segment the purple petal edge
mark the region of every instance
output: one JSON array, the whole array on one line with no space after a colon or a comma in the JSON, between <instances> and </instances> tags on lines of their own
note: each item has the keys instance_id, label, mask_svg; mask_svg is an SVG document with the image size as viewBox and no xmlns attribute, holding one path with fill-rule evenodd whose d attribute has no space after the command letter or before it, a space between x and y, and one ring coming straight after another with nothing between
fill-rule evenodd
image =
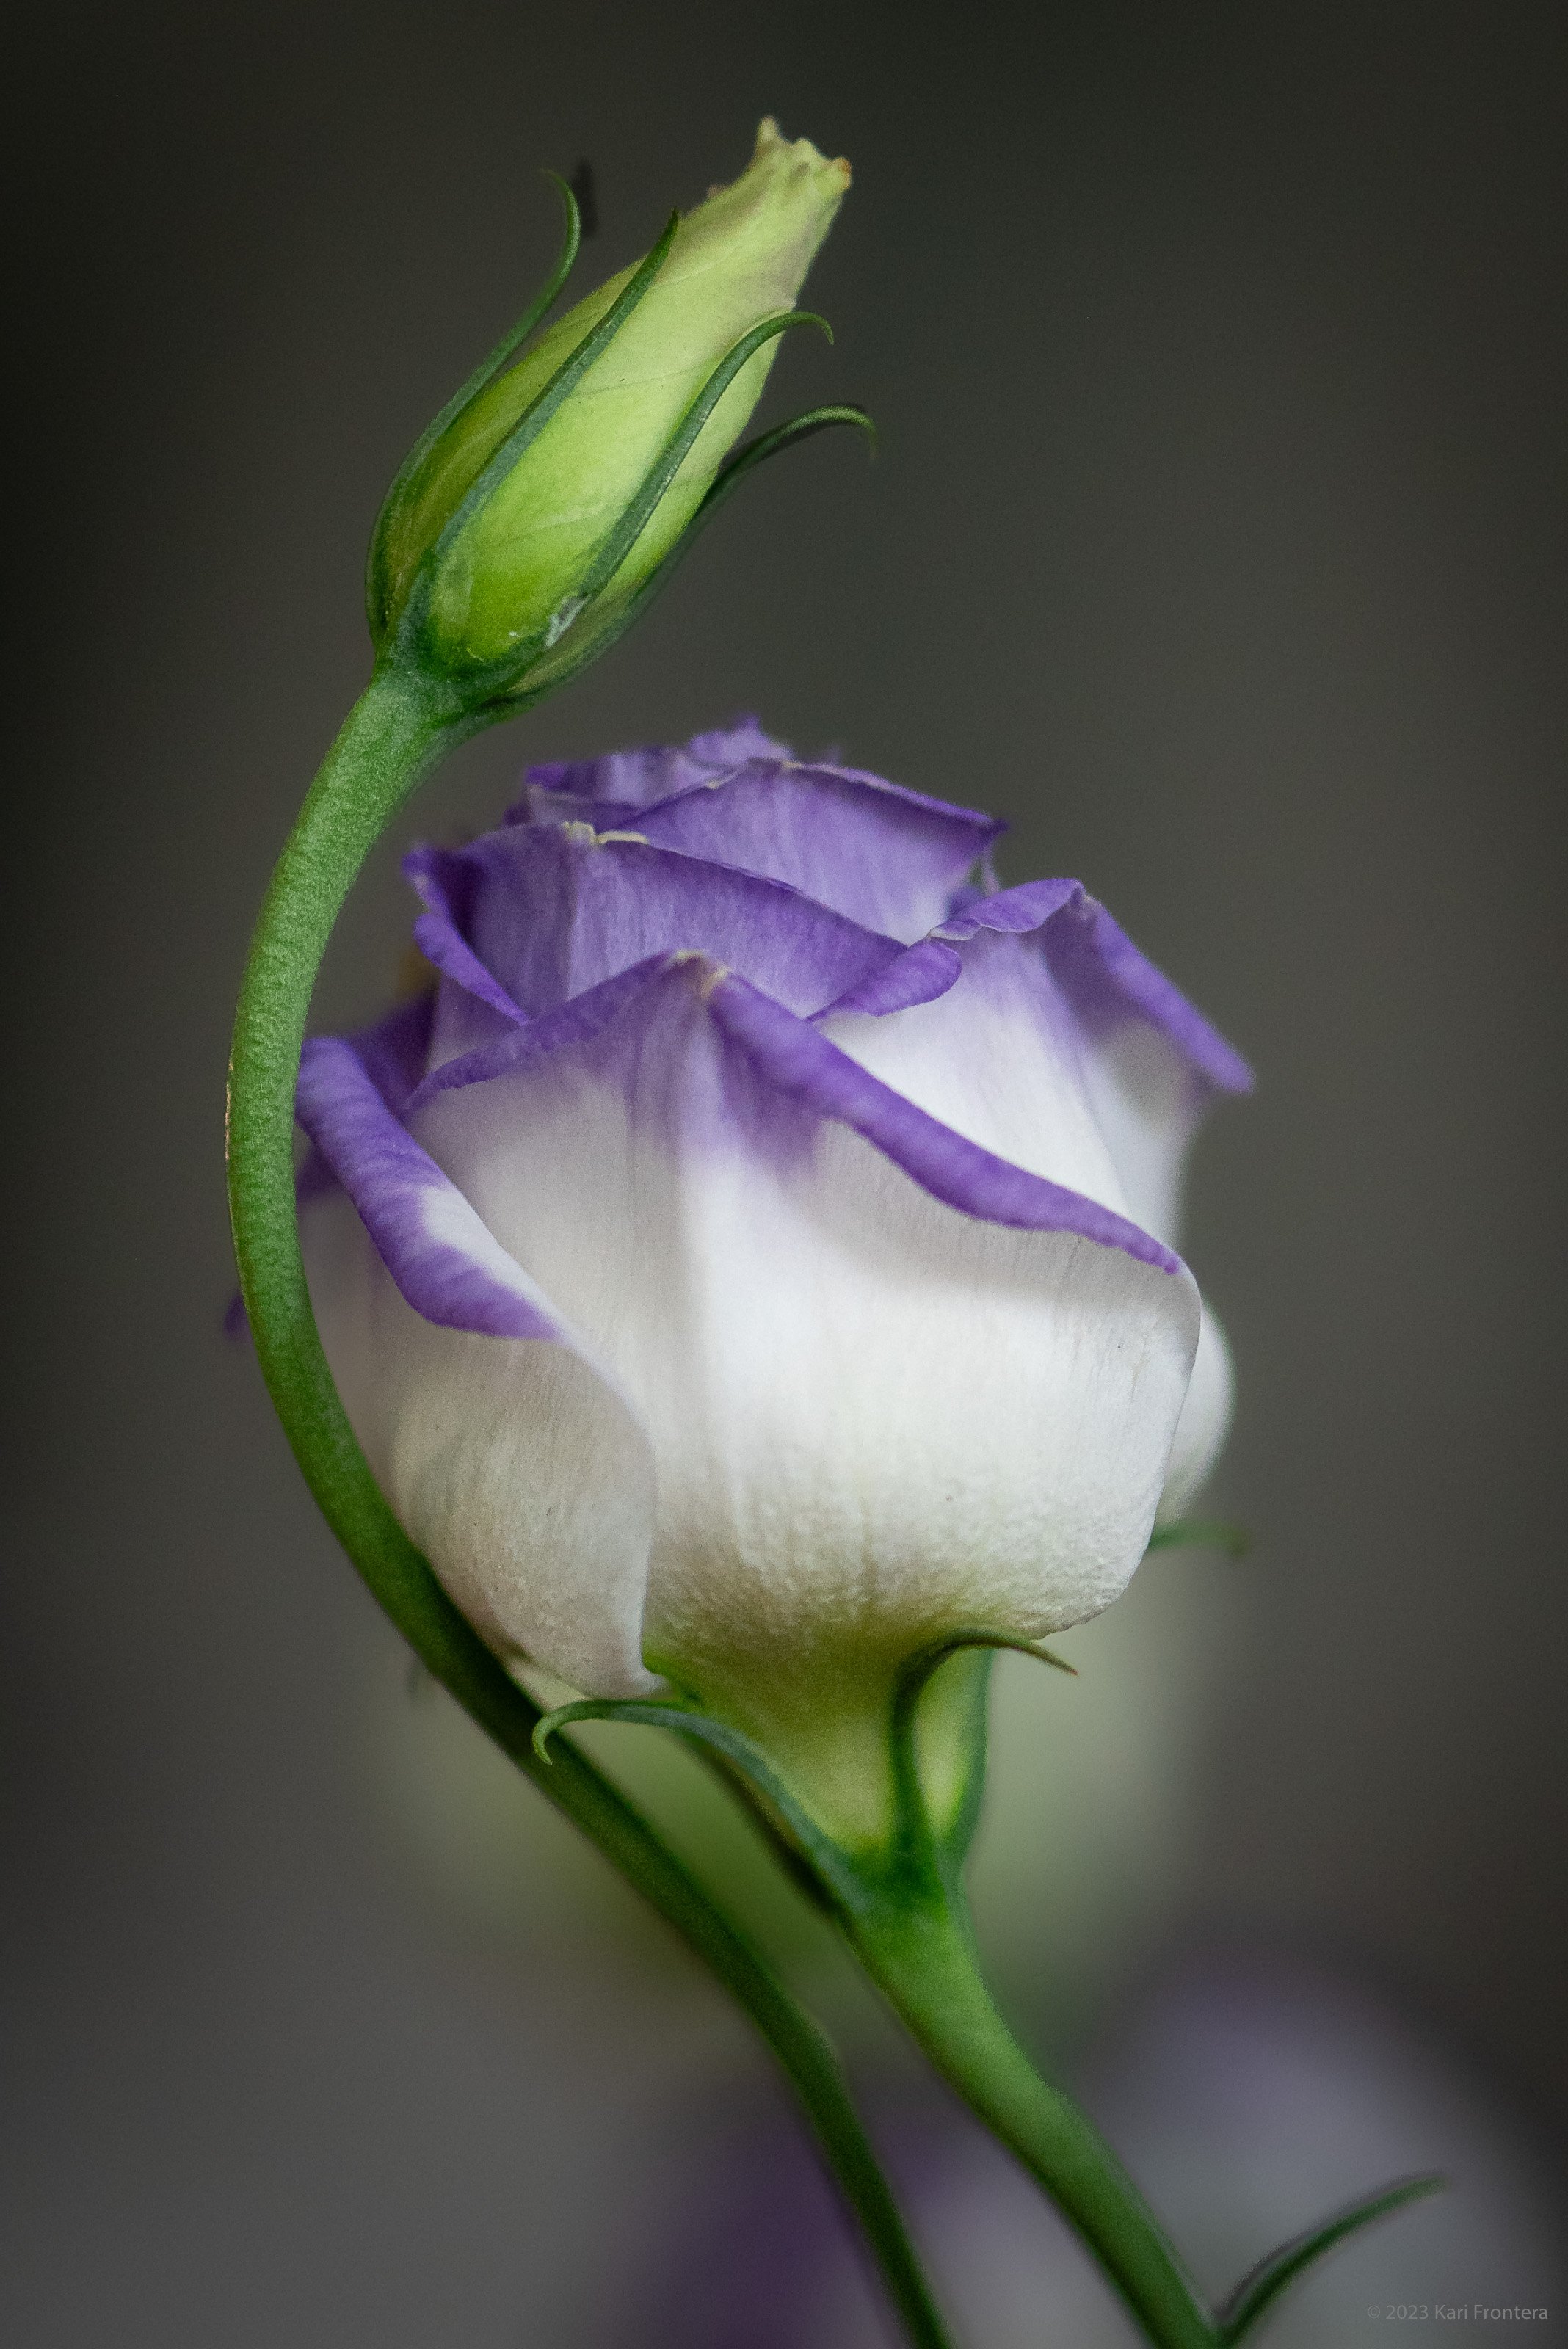
<instances>
[{"instance_id":1,"label":"purple petal edge","mask_svg":"<svg viewBox=\"0 0 1568 2349\"><path fill-rule=\"evenodd\" d=\"M408 1102L404 1113L410 1120L442 1092L485 1082L587 1040L609 1027L649 986L669 971L686 963L710 972L719 967L701 956L683 951L654 955L587 989L531 1022L519 1031L457 1056L430 1073Z\"/></svg>"},{"instance_id":2,"label":"purple petal edge","mask_svg":"<svg viewBox=\"0 0 1568 2349\"><path fill-rule=\"evenodd\" d=\"M337 1041L353 1053L391 1114L399 1116L421 1079L429 1048L434 1005L433 990L400 1002L370 1026ZM302 1210L313 1200L338 1187L338 1178L314 1143L297 1169L296 1187L296 1207ZM227 1339L249 1338L249 1325L242 1294L236 1287L225 1309L222 1330Z\"/></svg>"},{"instance_id":3,"label":"purple petal edge","mask_svg":"<svg viewBox=\"0 0 1568 2349\"><path fill-rule=\"evenodd\" d=\"M711 1016L772 1085L817 1114L850 1125L931 1195L980 1219L1020 1228L1064 1231L1120 1251L1168 1275L1182 1271L1181 1259L1128 1219L1078 1193L1011 1164L945 1126L871 1075L808 1025L731 973L709 984Z\"/></svg>"},{"instance_id":4,"label":"purple petal edge","mask_svg":"<svg viewBox=\"0 0 1568 2349\"><path fill-rule=\"evenodd\" d=\"M953 947L930 936L901 952L884 966L811 1017L819 1021L840 1013L860 1013L879 1017L934 1000L950 990L962 975L962 960Z\"/></svg>"},{"instance_id":5,"label":"purple petal edge","mask_svg":"<svg viewBox=\"0 0 1568 2349\"><path fill-rule=\"evenodd\" d=\"M589 800L613 800L639 808L691 789L756 759L789 760L790 748L763 733L754 714L742 714L729 726L692 736L685 744L642 746L587 760L537 763L524 770L524 798L505 812L504 823L528 820L528 791L557 791Z\"/></svg>"},{"instance_id":6,"label":"purple petal edge","mask_svg":"<svg viewBox=\"0 0 1568 2349\"><path fill-rule=\"evenodd\" d=\"M449 884L453 868L461 870L460 861L439 850L423 845L411 851L402 859L402 870L426 909L414 922L412 935L421 952L439 973L517 1026L524 1023L524 1014L466 941Z\"/></svg>"},{"instance_id":7,"label":"purple petal edge","mask_svg":"<svg viewBox=\"0 0 1568 2349\"><path fill-rule=\"evenodd\" d=\"M1064 913L1076 922L1102 975L1123 1001L1161 1030L1199 1075L1218 1091L1230 1093L1250 1092L1255 1081L1248 1064L1155 965L1147 960L1106 909L1074 879L1040 879L979 899L939 926L933 937L959 941L971 939L981 928L1014 936L1040 929Z\"/></svg>"},{"instance_id":8,"label":"purple petal edge","mask_svg":"<svg viewBox=\"0 0 1568 2349\"><path fill-rule=\"evenodd\" d=\"M915 809L963 822L984 837L977 847L977 855L994 844L1008 831L1008 820L896 782L868 771L839 764L826 759L791 761L807 771L819 771L832 778L852 781Z\"/></svg>"},{"instance_id":9,"label":"purple petal edge","mask_svg":"<svg viewBox=\"0 0 1568 2349\"><path fill-rule=\"evenodd\" d=\"M407 1107L410 1117L444 1092L487 1081L592 1040L677 970L706 998L711 1017L774 1090L802 1103L815 1115L851 1125L922 1187L962 1213L1018 1228L1065 1231L1116 1249L1168 1275L1182 1271L1182 1259L1127 1218L1075 1192L1015 1166L955 1133L881 1082L794 1014L707 957L690 953L654 957L603 983L518 1032L444 1064L426 1079Z\"/></svg>"},{"instance_id":10,"label":"purple petal edge","mask_svg":"<svg viewBox=\"0 0 1568 2349\"><path fill-rule=\"evenodd\" d=\"M307 1041L302 1058L296 1107L297 1119L350 1198L390 1276L408 1303L426 1319L446 1327L507 1339L556 1339L562 1334L523 1273L494 1238L469 1202L393 1115L350 1043L324 1037Z\"/></svg>"}]
</instances>

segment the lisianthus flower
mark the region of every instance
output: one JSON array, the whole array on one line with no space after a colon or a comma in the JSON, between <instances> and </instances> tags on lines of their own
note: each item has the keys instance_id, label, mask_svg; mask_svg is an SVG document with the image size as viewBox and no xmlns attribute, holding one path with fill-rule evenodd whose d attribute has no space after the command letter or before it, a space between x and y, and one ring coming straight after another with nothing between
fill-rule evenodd
<instances>
[{"instance_id":1,"label":"lisianthus flower","mask_svg":"<svg viewBox=\"0 0 1568 2349\"><path fill-rule=\"evenodd\" d=\"M596 1697L634 1696L668 1683L742 1728L796 1774L847 1779L902 1661L961 1630L1032 1641L1095 1615L1127 1587L1158 1516L1183 1508L1222 1441L1231 1392L1223 1344L1174 1245L1181 1158L1207 1103L1250 1082L1244 1064L1075 880L997 888L989 868L995 820L844 766L800 762L750 721L683 746L533 770L501 827L457 850L418 849L407 859L432 988L366 1034L306 1045L297 1108L317 1154L303 1224L313 1301L347 1410L393 1506L455 1600L493 1644Z\"/></svg>"}]
</instances>

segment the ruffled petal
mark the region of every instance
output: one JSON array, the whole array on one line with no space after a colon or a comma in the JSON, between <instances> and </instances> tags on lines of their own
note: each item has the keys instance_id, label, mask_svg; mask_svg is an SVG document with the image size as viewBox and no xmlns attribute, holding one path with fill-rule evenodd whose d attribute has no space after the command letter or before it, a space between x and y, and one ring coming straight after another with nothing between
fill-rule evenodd
<instances>
[{"instance_id":1,"label":"ruffled petal","mask_svg":"<svg viewBox=\"0 0 1568 2349\"><path fill-rule=\"evenodd\" d=\"M584 824L504 829L455 852L421 852L421 885L463 911L463 948L493 975L498 992L532 1019L654 955L686 949L704 951L743 972L797 1011L814 1012L898 957L899 946L783 883L652 844L639 833L597 833Z\"/></svg>"},{"instance_id":2,"label":"ruffled petal","mask_svg":"<svg viewBox=\"0 0 1568 2349\"><path fill-rule=\"evenodd\" d=\"M556 792L587 804L610 802L623 808L641 808L680 792L695 789L753 760L789 760L790 750L763 732L755 716L744 716L732 726L699 734L683 745L647 747L607 754L588 761L540 763L525 771L524 794L503 819L507 823L533 822L544 813L539 797Z\"/></svg>"},{"instance_id":3,"label":"ruffled petal","mask_svg":"<svg viewBox=\"0 0 1568 2349\"><path fill-rule=\"evenodd\" d=\"M832 1013L816 1023L823 1036L893 1098L1023 1177L1043 1178L1108 1211L1153 1245L1137 1220L1085 1084L1076 1023L1033 941L983 932L960 947L961 976L948 990L888 1017L884 1007Z\"/></svg>"},{"instance_id":4,"label":"ruffled petal","mask_svg":"<svg viewBox=\"0 0 1568 2349\"><path fill-rule=\"evenodd\" d=\"M411 1112L421 1139L614 1375L649 1433L657 1466L659 1526L649 1583L647 1658L674 1674L817 1668L827 1647L867 1641L892 1655L916 1637L975 1621L1032 1638L1096 1611L1125 1586L1147 1539L1197 1341L1199 1304L1186 1268L1123 1219L976 1148L898 1100L810 1027L700 957L680 957L630 973L492 1051L483 1082L438 1072Z\"/></svg>"},{"instance_id":5,"label":"ruffled petal","mask_svg":"<svg viewBox=\"0 0 1568 2349\"><path fill-rule=\"evenodd\" d=\"M388 1109L354 1049L341 1039L314 1039L303 1050L296 1100L297 1120L356 1206L380 1256L403 1296L426 1319L445 1326L508 1338L556 1340L563 1331L534 1284L498 1244L467 1201Z\"/></svg>"},{"instance_id":6,"label":"ruffled petal","mask_svg":"<svg viewBox=\"0 0 1568 2349\"><path fill-rule=\"evenodd\" d=\"M849 1124L934 1197L972 1216L1024 1229L1068 1232L1121 1251L1169 1275L1184 1269L1170 1250L1097 1196L998 1155L884 1083L810 1025L795 1019L744 981L726 975L712 988L713 1015L732 1038L741 1044L780 1098L797 1102L812 1114Z\"/></svg>"},{"instance_id":7,"label":"ruffled petal","mask_svg":"<svg viewBox=\"0 0 1568 2349\"><path fill-rule=\"evenodd\" d=\"M981 898L942 924L939 936L963 941L983 929L1020 935L1038 930L1056 977L1086 1028L1115 1030L1135 1017L1164 1034L1195 1075L1216 1092L1245 1093L1254 1082L1247 1064L1162 972L1144 957L1104 907L1075 881L1051 879L1033 882Z\"/></svg>"},{"instance_id":8,"label":"ruffled petal","mask_svg":"<svg viewBox=\"0 0 1568 2349\"><path fill-rule=\"evenodd\" d=\"M434 1007L432 995L426 990L404 1001L370 1026L344 1040L393 1115L400 1117L425 1073L428 1065Z\"/></svg>"},{"instance_id":9,"label":"ruffled petal","mask_svg":"<svg viewBox=\"0 0 1568 2349\"><path fill-rule=\"evenodd\" d=\"M1025 1166L1066 1165L1065 1179L1174 1246L1178 1229L1180 1169L1193 1130L1217 1092L1246 1090L1252 1081L1244 1062L1075 880L1042 880L978 899L826 1013L819 1025L866 1067L958 1131ZM939 950L961 957L962 978L946 989L935 984L941 973L922 960Z\"/></svg>"},{"instance_id":10,"label":"ruffled petal","mask_svg":"<svg viewBox=\"0 0 1568 2349\"><path fill-rule=\"evenodd\" d=\"M403 1002L370 1026L342 1040L332 1040L337 1048L351 1055L391 1115L400 1119L429 1067L435 1006L434 994L428 990ZM299 1205L337 1186L337 1176L314 1143L299 1167L296 1188ZM310 1043L306 1052L318 1049Z\"/></svg>"},{"instance_id":11,"label":"ruffled petal","mask_svg":"<svg viewBox=\"0 0 1568 2349\"><path fill-rule=\"evenodd\" d=\"M863 772L823 765L753 762L728 777L645 811L637 826L653 842L784 881L865 926L910 943L942 921L957 890L1002 831L998 821L971 810L925 797Z\"/></svg>"},{"instance_id":12,"label":"ruffled petal","mask_svg":"<svg viewBox=\"0 0 1568 2349\"><path fill-rule=\"evenodd\" d=\"M909 947L855 985L813 1017L823 1022L838 1014L858 1012L879 1018L935 999L954 986L962 974L962 959L953 947L933 936Z\"/></svg>"},{"instance_id":13,"label":"ruffled petal","mask_svg":"<svg viewBox=\"0 0 1568 2349\"><path fill-rule=\"evenodd\" d=\"M414 944L441 978L426 1058L435 1064L469 1050L523 1023L524 1015L499 980L474 952L467 935L480 871L470 862L421 844L404 856L401 868L426 910L413 924Z\"/></svg>"},{"instance_id":14,"label":"ruffled petal","mask_svg":"<svg viewBox=\"0 0 1568 2349\"><path fill-rule=\"evenodd\" d=\"M641 1620L655 1514L651 1454L635 1414L570 1324L386 1106L357 1052L338 1040L319 1040L306 1046L299 1091L299 1119L344 1191L314 1203L301 1222L307 1272L322 1338L351 1423L395 1511L462 1611L501 1649L544 1659L566 1680L601 1693L640 1694L655 1685L641 1664Z\"/></svg>"},{"instance_id":15,"label":"ruffled petal","mask_svg":"<svg viewBox=\"0 0 1568 2349\"><path fill-rule=\"evenodd\" d=\"M428 991L403 1002L371 1026L346 1039L333 1040L335 1047L354 1056L362 1072L394 1117L400 1117L425 1074L428 1062L434 997ZM296 1170L296 1200L300 1209L339 1188L338 1178L318 1148L312 1143ZM238 1288L231 1296L222 1324L226 1337L236 1340L248 1333L248 1318Z\"/></svg>"},{"instance_id":16,"label":"ruffled petal","mask_svg":"<svg viewBox=\"0 0 1568 2349\"><path fill-rule=\"evenodd\" d=\"M863 771L824 761L798 762L748 719L732 730L695 738L687 745L532 768L505 822L510 825L580 820L600 832L634 829L659 843L784 882L869 927L911 944L943 918L1003 828L998 820L964 806L928 797Z\"/></svg>"}]
</instances>

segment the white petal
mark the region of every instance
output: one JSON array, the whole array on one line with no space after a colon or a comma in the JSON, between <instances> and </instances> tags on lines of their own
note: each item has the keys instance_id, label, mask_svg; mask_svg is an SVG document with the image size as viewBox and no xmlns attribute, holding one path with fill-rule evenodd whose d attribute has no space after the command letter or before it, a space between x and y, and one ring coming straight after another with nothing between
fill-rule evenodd
<instances>
[{"instance_id":1,"label":"white petal","mask_svg":"<svg viewBox=\"0 0 1568 2349\"><path fill-rule=\"evenodd\" d=\"M348 1199L340 1194L314 1202L302 1225L312 1296L326 1350L351 1423L399 1519L429 1557L448 1593L495 1646L538 1659L574 1685L604 1695L640 1695L657 1684L641 1664L641 1621L654 1516L653 1469L647 1439L623 1398L572 1343L477 1335L433 1325L403 1301ZM496 1277L511 1262L486 1233L486 1271Z\"/></svg>"},{"instance_id":2,"label":"white petal","mask_svg":"<svg viewBox=\"0 0 1568 2349\"><path fill-rule=\"evenodd\" d=\"M415 1116L420 1137L625 1392L651 1444L658 1478L658 1529L649 1576L646 1653L660 1668L766 1673L817 1667L827 1652L906 1653L913 1639L966 1623L1035 1637L1092 1615L1120 1593L1146 1546L1197 1340L1199 1306L1189 1275L1164 1271L1068 1232L1017 1229L960 1212L931 1196L857 1133L779 1100L750 1100L745 1065L712 1026L700 992L681 983L665 1027L628 1057L545 1059L436 1098Z\"/></svg>"},{"instance_id":3,"label":"white petal","mask_svg":"<svg viewBox=\"0 0 1568 2349\"><path fill-rule=\"evenodd\" d=\"M1223 1444L1232 1414L1233 1378L1230 1350L1222 1329L1210 1309L1205 1307L1190 1381L1177 1428L1158 1512L1159 1522L1168 1522L1184 1515L1200 1492Z\"/></svg>"},{"instance_id":4,"label":"white petal","mask_svg":"<svg viewBox=\"0 0 1568 2349\"><path fill-rule=\"evenodd\" d=\"M1085 1085L1078 1030L1032 940L982 933L962 947L963 975L948 993L883 1019L862 1014L831 1015L821 1023L824 1033L869 1071L949 1126L1002 1158L1137 1219Z\"/></svg>"},{"instance_id":5,"label":"white petal","mask_svg":"<svg viewBox=\"0 0 1568 2349\"><path fill-rule=\"evenodd\" d=\"M1080 1055L1083 1078L1096 1123L1116 1169L1127 1211L1144 1228L1174 1247L1178 1241L1182 1161L1207 1100L1189 1065L1160 1030L1145 1021L1132 1019L1098 1038L1084 1037Z\"/></svg>"}]
</instances>

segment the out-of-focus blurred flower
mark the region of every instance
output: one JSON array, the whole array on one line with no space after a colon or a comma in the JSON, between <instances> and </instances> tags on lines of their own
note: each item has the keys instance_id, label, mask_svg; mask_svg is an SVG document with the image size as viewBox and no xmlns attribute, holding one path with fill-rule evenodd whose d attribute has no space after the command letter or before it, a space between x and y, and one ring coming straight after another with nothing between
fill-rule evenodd
<instances>
[{"instance_id":1,"label":"out-of-focus blurred flower","mask_svg":"<svg viewBox=\"0 0 1568 2349\"><path fill-rule=\"evenodd\" d=\"M458 852L416 851L407 866L426 906L414 933L440 986L367 1035L306 1047L299 1113L341 1195L316 1198L304 1225L314 1299L346 1407L394 1506L458 1602L493 1641L598 1696L637 1695L663 1675L751 1735L850 1831L875 1832L889 1687L909 1656L962 1630L1029 1641L1095 1615L1127 1586L1158 1511L1182 1508L1220 1444L1230 1404L1224 1348L1173 1245L1181 1155L1207 1102L1248 1082L1242 1063L1075 882L988 883L993 820L845 768L801 764L750 725L687 746L535 771L504 826Z\"/></svg>"},{"instance_id":2,"label":"out-of-focus blurred flower","mask_svg":"<svg viewBox=\"0 0 1568 2349\"><path fill-rule=\"evenodd\" d=\"M1545 2166L1483 2080L1469 2077L1450 2052L1344 1976L1234 1950L1167 1970L1105 2044L1088 2094L1131 2165L1173 2217L1203 2285L1219 2294L1265 2249L1383 2178L1438 2168L1450 2177L1449 2191L1345 2244L1302 2281L1269 2319L1266 2337L1280 2349L1346 2349L1376 2338L1397 2309L1428 2308L1423 2329L1477 2343L1542 2333L1564 2282ZM846 2225L802 2137L784 2116L748 2104L706 2177L693 2162L659 2275L638 2274L633 2314L610 2338L659 2349L875 2349L884 2328ZM1146 2336L1108 2294L1085 2248L1007 2155L976 2129L955 2129L950 2106L898 2083L877 2112L877 2135L963 2337L996 2349L1030 2349L1056 2339L1080 2349L1133 2349Z\"/></svg>"}]
</instances>

